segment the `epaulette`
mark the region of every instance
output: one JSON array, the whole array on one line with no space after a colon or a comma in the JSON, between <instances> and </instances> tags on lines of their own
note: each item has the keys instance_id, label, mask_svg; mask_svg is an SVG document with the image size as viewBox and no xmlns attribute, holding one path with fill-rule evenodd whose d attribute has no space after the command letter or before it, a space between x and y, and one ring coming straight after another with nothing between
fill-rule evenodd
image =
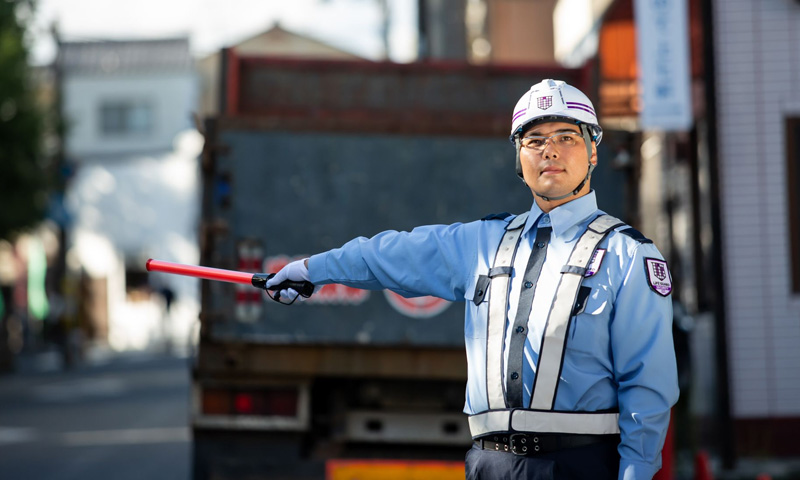
<instances>
[{"instance_id":1,"label":"epaulette","mask_svg":"<svg viewBox=\"0 0 800 480\"><path fill-rule=\"evenodd\" d=\"M640 232L632 227L629 227L618 232L626 235L640 243L645 244L650 244L654 242L647 238Z\"/></svg>"},{"instance_id":2,"label":"epaulette","mask_svg":"<svg viewBox=\"0 0 800 480\"><path fill-rule=\"evenodd\" d=\"M488 215L481 219L482 221L493 220L504 220L508 218L511 214L507 212L503 212L501 213L497 213Z\"/></svg>"}]
</instances>

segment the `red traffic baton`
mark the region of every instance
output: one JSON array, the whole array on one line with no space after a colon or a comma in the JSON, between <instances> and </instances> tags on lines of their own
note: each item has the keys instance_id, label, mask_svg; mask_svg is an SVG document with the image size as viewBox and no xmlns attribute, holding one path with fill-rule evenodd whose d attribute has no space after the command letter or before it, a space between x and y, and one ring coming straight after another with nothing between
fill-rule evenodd
<instances>
[{"instance_id":1,"label":"red traffic baton","mask_svg":"<svg viewBox=\"0 0 800 480\"><path fill-rule=\"evenodd\" d=\"M187 276L231 283L248 284L266 290L266 282L276 274L274 273L250 273L209 267L190 265L151 259L146 261L146 270L150 271ZM301 296L308 297L314 292L314 285L308 281L296 282L287 280L277 285L271 286L267 290L276 291L291 288L298 292Z\"/></svg>"}]
</instances>

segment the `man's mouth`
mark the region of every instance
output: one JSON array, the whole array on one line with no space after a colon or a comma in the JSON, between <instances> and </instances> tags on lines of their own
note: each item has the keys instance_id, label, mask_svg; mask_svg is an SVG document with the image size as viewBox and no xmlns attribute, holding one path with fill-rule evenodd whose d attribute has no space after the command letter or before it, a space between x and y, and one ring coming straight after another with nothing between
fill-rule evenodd
<instances>
[{"instance_id":1,"label":"man's mouth","mask_svg":"<svg viewBox=\"0 0 800 480\"><path fill-rule=\"evenodd\" d=\"M551 174L549 175L561 173L565 170L561 168L556 167L552 166L553 167L546 167L542 170L540 175L546 175Z\"/></svg>"}]
</instances>

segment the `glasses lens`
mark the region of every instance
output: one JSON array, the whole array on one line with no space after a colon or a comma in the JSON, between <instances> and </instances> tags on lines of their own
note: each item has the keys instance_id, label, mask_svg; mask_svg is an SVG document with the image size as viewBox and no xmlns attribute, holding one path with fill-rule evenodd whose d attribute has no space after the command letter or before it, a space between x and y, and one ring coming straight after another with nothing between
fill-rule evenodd
<instances>
[{"instance_id":1,"label":"glasses lens","mask_svg":"<svg viewBox=\"0 0 800 480\"><path fill-rule=\"evenodd\" d=\"M562 133L552 136L553 140L557 145L564 146L573 146L577 144L578 140L578 135L574 133Z\"/></svg>"},{"instance_id":2,"label":"glasses lens","mask_svg":"<svg viewBox=\"0 0 800 480\"><path fill-rule=\"evenodd\" d=\"M538 150L544 147L548 137L538 136L529 136L522 139L522 144L525 148Z\"/></svg>"}]
</instances>

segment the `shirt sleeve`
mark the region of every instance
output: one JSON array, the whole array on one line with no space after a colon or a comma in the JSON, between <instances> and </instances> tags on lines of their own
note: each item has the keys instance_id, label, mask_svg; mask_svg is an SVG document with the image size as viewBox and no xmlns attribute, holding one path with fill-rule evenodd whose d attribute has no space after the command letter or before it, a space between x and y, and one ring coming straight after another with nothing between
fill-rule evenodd
<instances>
[{"instance_id":1,"label":"shirt sleeve","mask_svg":"<svg viewBox=\"0 0 800 480\"><path fill-rule=\"evenodd\" d=\"M358 237L339 248L310 257L308 267L311 282L315 284L339 283L356 288L373 290L388 289L406 297L431 295L452 301L463 300L468 266L474 264L477 243L474 239L475 222L468 224L436 225L419 227L409 232L385 231L371 238Z\"/></svg>"},{"instance_id":2,"label":"shirt sleeve","mask_svg":"<svg viewBox=\"0 0 800 480\"><path fill-rule=\"evenodd\" d=\"M623 270L623 279L617 294L614 317L611 323L611 343L615 376L618 386L618 400L620 415L621 442L619 448L621 458L619 480L633 480L650 479L661 468L661 452L668 427L671 407L677 402L679 393L677 377L677 368L672 337L672 298L658 293L651 287L646 262L648 258L661 260L662 256L652 244L637 244L630 256L630 262Z\"/></svg>"}]
</instances>

